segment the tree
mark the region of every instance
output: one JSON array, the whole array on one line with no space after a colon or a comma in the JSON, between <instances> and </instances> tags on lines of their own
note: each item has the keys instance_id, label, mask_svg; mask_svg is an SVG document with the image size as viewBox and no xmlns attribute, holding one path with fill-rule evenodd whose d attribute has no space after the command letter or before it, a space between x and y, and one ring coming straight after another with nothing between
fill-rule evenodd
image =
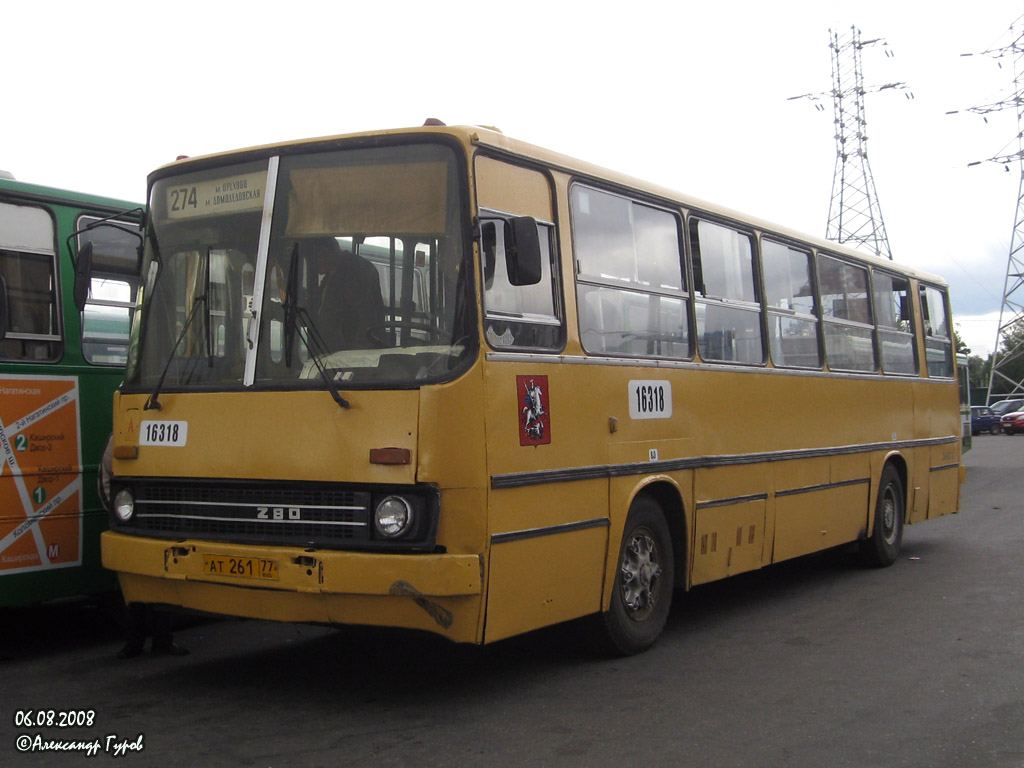
<instances>
[{"instance_id":1,"label":"tree","mask_svg":"<svg viewBox=\"0 0 1024 768\"><path fill-rule=\"evenodd\" d=\"M955 350L957 354L964 353L969 354L971 350L962 339L959 334L958 330L954 327L954 334Z\"/></svg>"},{"instance_id":2,"label":"tree","mask_svg":"<svg viewBox=\"0 0 1024 768\"><path fill-rule=\"evenodd\" d=\"M987 390L992 360L992 355L990 354L984 358L979 355L971 355L968 362L970 376L969 383L971 390Z\"/></svg>"}]
</instances>

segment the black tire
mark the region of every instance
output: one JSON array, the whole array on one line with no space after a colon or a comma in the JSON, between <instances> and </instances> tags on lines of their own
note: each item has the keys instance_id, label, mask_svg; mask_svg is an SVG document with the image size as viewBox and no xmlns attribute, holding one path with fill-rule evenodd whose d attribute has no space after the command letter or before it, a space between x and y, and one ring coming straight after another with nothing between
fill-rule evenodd
<instances>
[{"instance_id":1,"label":"black tire","mask_svg":"<svg viewBox=\"0 0 1024 768\"><path fill-rule=\"evenodd\" d=\"M991 435L996 435L1000 433L1001 429L999 425L992 425L989 430Z\"/></svg>"},{"instance_id":2,"label":"black tire","mask_svg":"<svg viewBox=\"0 0 1024 768\"><path fill-rule=\"evenodd\" d=\"M674 580L674 567L670 532L661 508L653 499L641 496L634 501L628 514L619 553L609 611L602 614L604 633L604 649L616 655L627 656L644 651L653 644L663 629L670 609Z\"/></svg>"},{"instance_id":3,"label":"black tire","mask_svg":"<svg viewBox=\"0 0 1024 768\"><path fill-rule=\"evenodd\" d=\"M866 564L876 567L886 567L894 563L899 554L903 533L906 504L903 484L897 471L891 464L887 464L882 472L875 510L872 535L860 543L861 557Z\"/></svg>"}]
</instances>

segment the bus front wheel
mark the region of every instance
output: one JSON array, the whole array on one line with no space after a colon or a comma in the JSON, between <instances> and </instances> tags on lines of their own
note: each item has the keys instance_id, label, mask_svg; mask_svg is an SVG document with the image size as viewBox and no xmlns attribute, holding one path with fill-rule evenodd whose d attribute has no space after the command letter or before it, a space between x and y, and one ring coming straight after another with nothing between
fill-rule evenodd
<instances>
[{"instance_id":1,"label":"bus front wheel","mask_svg":"<svg viewBox=\"0 0 1024 768\"><path fill-rule=\"evenodd\" d=\"M634 501L628 514L619 553L610 607L602 616L608 650L622 656L638 653L650 647L662 631L670 609L674 579L674 569L670 532L661 508L653 499L641 496Z\"/></svg>"},{"instance_id":2,"label":"bus front wheel","mask_svg":"<svg viewBox=\"0 0 1024 768\"><path fill-rule=\"evenodd\" d=\"M905 497L902 483L898 471L889 463L882 472L875 509L873 529L871 536L861 541L860 547L862 558L868 565L879 567L891 566L898 556L902 540L905 512Z\"/></svg>"}]
</instances>

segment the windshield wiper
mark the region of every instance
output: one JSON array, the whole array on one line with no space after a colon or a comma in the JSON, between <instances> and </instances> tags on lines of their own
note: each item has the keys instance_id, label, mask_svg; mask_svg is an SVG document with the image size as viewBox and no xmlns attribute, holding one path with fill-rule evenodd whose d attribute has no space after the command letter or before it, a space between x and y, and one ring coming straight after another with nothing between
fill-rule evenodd
<instances>
[{"instance_id":1,"label":"windshield wiper","mask_svg":"<svg viewBox=\"0 0 1024 768\"><path fill-rule=\"evenodd\" d=\"M208 365L211 369L214 363L210 336L211 328L209 319L210 269L211 247L207 247L203 269L204 286L202 294L194 296L188 317L175 341L162 372L154 389L145 403L143 410L161 410L162 406L159 402L158 398L171 364L174 360L177 349L186 335L198 311L200 304L204 305L204 315L203 338Z\"/></svg>"},{"instance_id":2,"label":"windshield wiper","mask_svg":"<svg viewBox=\"0 0 1024 768\"><path fill-rule=\"evenodd\" d=\"M297 303L298 283L298 241L293 246L285 290L285 297L283 305L284 317L284 345L285 365L290 368L293 354L293 338L296 333L313 362L332 397L337 404L346 410L352 406L340 393L320 359L327 354L326 345L307 310ZM301 320L304 326L301 330L298 325Z\"/></svg>"}]
</instances>

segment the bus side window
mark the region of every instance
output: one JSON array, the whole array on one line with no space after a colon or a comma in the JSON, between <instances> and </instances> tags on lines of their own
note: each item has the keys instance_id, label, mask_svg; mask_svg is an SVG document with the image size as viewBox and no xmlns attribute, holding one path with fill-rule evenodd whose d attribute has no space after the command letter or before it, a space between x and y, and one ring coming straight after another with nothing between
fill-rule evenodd
<instances>
[{"instance_id":1,"label":"bus side window","mask_svg":"<svg viewBox=\"0 0 1024 768\"><path fill-rule=\"evenodd\" d=\"M873 337L873 329L867 269L819 253L818 258L818 270L824 323L826 359L830 368L834 370L874 372L877 368Z\"/></svg>"},{"instance_id":2,"label":"bus side window","mask_svg":"<svg viewBox=\"0 0 1024 768\"><path fill-rule=\"evenodd\" d=\"M587 353L685 359L691 356L687 295L683 277L678 216L671 211L647 205L623 196L577 184L572 187L571 198L576 266L580 340Z\"/></svg>"},{"instance_id":3,"label":"bus side window","mask_svg":"<svg viewBox=\"0 0 1024 768\"><path fill-rule=\"evenodd\" d=\"M56 298L54 262L54 223L48 212L43 208L0 203L0 275L6 288L7 332L0 344L0 358L31 361L51 361L60 358L61 349Z\"/></svg>"},{"instance_id":4,"label":"bus side window","mask_svg":"<svg viewBox=\"0 0 1024 768\"><path fill-rule=\"evenodd\" d=\"M510 222L502 217L482 220L480 249L484 279L485 334L489 344L494 349L529 349L558 350L564 345L564 330L558 298L557 276L558 272L552 241L553 227L542 223L537 224L541 257L541 277L538 283L530 285L515 285L509 274L507 254L510 237Z\"/></svg>"},{"instance_id":5,"label":"bus side window","mask_svg":"<svg viewBox=\"0 0 1024 768\"><path fill-rule=\"evenodd\" d=\"M818 339L818 323L811 256L809 252L764 238L761 249L768 323L769 344L773 363L777 366L792 367L821 368L822 362Z\"/></svg>"},{"instance_id":6,"label":"bus side window","mask_svg":"<svg viewBox=\"0 0 1024 768\"><path fill-rule=\"evenodd\" d=\"M731 228L694 218L690 222L690 234L694 265L698 343L702 359L753 364L761 364L764 358L761 334L760 310L754 277L753 247L750 235Z\"/></svg>"},{"instance_id":7,"label":"bus side window","mask_svg":"<svg viewBox=\"0 0 1024 768\"><path fill-rule=\"evenodd\" d=\"M924 318L926 361L929 377L951 378L954 374L953 346L947 311L945 292L933 287L920 285L921 305Z\"/></svg>"},{"instance_id":8,"label":"bus side window","mask_svg":"<svg viewBox=\"0 0 1024 768\"><path fill-rule=\"evenodd\" d=\"M88 296L82 314L82 352L87 362L99 365L124 365L127 359L129 333L139 281L139 235L131 227L112 222L104 222L91 229L86 228L93 222L100 221L96 216L80 216L75 226L79 230L77 248L79 254L86 243L91 243L94 249L92 275Z\"/></svg>"},{"instance_id":9,"label":"bus side window","mask_svg":"<svg viewBox=\"0 0 1024 768\"><path fill-rule=\"evenodd\" d=\"M911 305L910 281L906 278L874 270L872 275L878 340L883 373L915 375L918 371L913 323L908 310Z\"/></svg>"}]
</instances>

